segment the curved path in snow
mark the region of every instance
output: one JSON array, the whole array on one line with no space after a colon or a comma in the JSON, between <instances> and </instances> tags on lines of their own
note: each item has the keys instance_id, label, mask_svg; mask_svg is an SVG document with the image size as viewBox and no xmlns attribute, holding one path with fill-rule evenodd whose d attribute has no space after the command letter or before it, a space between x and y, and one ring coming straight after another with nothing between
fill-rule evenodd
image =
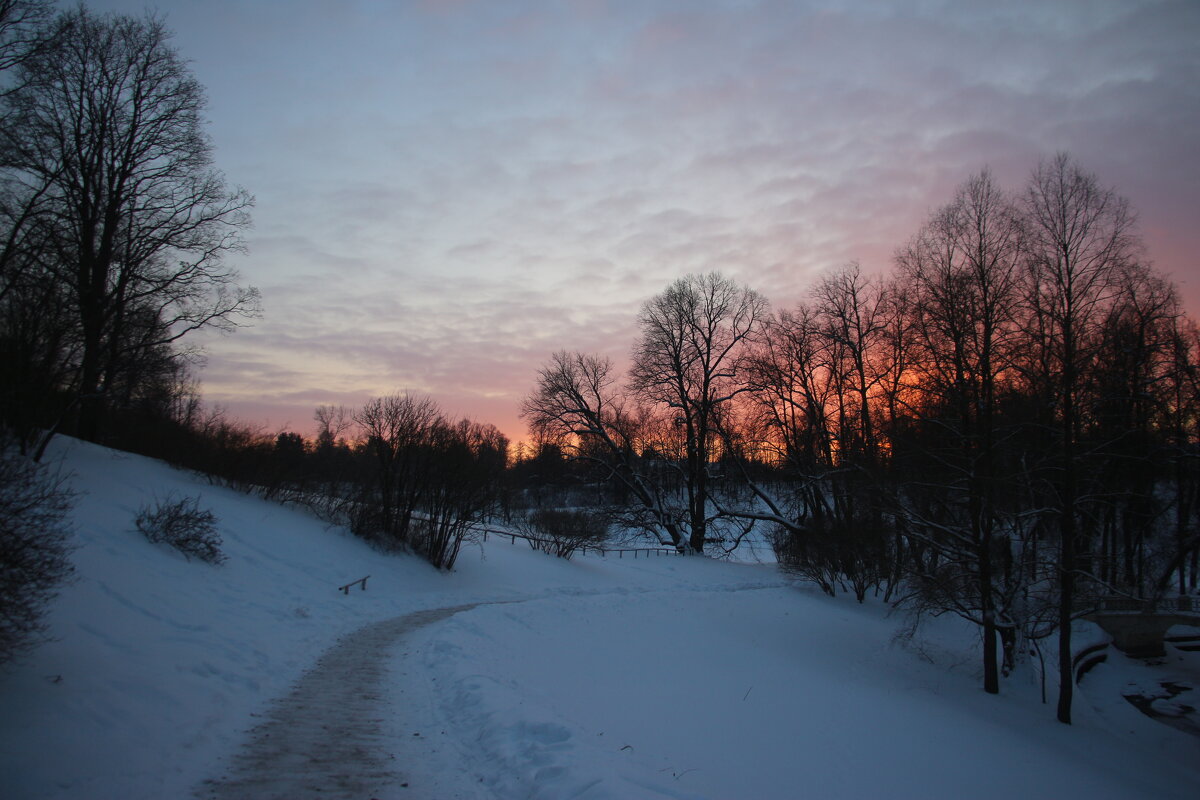
<instances>
[{"instance_id":1,"label":"curved path in snow","mask_svg":"<svg viewBox=\"0 0 1200 800\"><path fill-rule=\"evenodd\" d=\"M390 711L384 685L394 648L406 634L480 605L520 603L537 597L471 603L421 611L367 625L347 635L320 656L315 665L298 680L287 694L271 703L262 722L250 731L249 740L232 758L223 777L207 780L194 792L198 800L369 800L377 793L387 794L407 781L393 754L397 742L388 735L384 720ZM775 586L757 582L712 588L708 591L737 591ZM610 594L601 590L578 592L581 596Z\"/></svg>"},{"instance_id":2,"label":"curved path in snow","mask_svg":"<svg viewBox=\"0 0 1200 800\"><path fill-rule=\"evenodd\" d=\"M389 652L404 634L477 606L477 603L417 612L368 625L348 635L321 656L314 667L302 676L289 693L271 704L265 720L251 731L249 743L234 758L227 776L205 782L195 795L206 800L305 800L309 798L368 800L372 790L404 781L385 746L382 714L388 713L379 705Z\"/></svg>"}]
</instances>

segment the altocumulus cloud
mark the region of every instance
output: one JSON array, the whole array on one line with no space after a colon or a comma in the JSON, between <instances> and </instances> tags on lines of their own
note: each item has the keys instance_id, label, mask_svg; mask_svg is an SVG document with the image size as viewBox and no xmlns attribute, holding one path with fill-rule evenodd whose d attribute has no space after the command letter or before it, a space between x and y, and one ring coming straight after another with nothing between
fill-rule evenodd
<instances>
[{"instance_id":1,"label":"altocumulus cloud","mask_svg":"<svg viewBox=\"0 0 1200 800\"><path fill-rule=\"evenodd\" d=\"M243 275L264 290L266 317L233 338L209 338L206 394L258 422L306 428L316 402L358 402L369 394L409 387L521 436L515 410L548 352L564 346L626 357L639 304L681 274L719 268L785 306L800 298L819 272L857 258L870 271L888 268L892 252L961 181L986 164L1007 187L1018 189L1040 158L1064 149L1128 196L1139 210L1151 257L1180 281L1195 310L1194 253L1199 251L1200 159L1193 136L1200 127L1200 4L1192 2L812 2L344 3L189 3L159 2L212 99L209 115L220 166L259 199ZM104 0L94 5L140 14L141 0Z\"/></svg>"}]
</instances>

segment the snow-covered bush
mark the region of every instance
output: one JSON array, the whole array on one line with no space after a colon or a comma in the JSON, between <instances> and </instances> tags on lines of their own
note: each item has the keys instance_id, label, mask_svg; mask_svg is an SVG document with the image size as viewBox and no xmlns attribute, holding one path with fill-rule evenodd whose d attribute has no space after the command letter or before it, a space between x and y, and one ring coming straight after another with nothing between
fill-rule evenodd
<instances>
[{"instance_id":1,"label":"snow-covered bush","mask_svg":"<svg viewBox=\"0 0 1200 800\"><path fill-rule=\"evenodd\" d=\"M140 509L135 521L137 528L150 541L155 543L166 542L182 552L189 560L193 556L208 563L219 564L227 559L220 549L222 541L216 530L217 519L211 511L199 507L199 497L176 498L171 496L150 506L144 506Z\"/></svg>"},{"instance_id":2,"label":"snow-covered bush","mask_svg":"<svg viewBox=\"0 0 1200 800\"><path fill-rule=\"evenodd\" d=\"M61 478L53 471L0 444L0 663L6 662L37 643L45 631L44 615L60 583L73 572L68 557L71 530L67 518L73 496L63 487Z\"/></svg>"}]
</instances>

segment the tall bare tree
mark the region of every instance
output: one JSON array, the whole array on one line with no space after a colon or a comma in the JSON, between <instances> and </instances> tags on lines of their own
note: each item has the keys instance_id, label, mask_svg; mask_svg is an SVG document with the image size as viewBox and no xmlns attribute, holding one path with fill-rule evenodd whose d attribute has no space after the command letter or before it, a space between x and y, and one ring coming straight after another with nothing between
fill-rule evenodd
<instances>
[{"instance_id":1,"label":"tall bare tree","mask_svg":"<svg viewBox=\"0 0 1200 800\"><path fill-rule=\"evenodd\" d=\"M353 525L364 538L371 538L386 546L408 543L410 539L410 530L429 476L429 441L436 426L442 422L441 411L431 398L404 394L395 394L370 400L352 416L366 440L366 449L375 461L368 499L360 504L363 512L370 518L361 518Z\"/></svg>"},{"instance_id":2,"label":"tall bare tree","mask_svg":"<svg viewBox=\"0 0 1200 800\"><path fill-rule=\"evenodd\" d=\"M766 314L767 302L756 292L718 273L682 277L644 305L638 318L642 336L634 350L630 387L648 402L667 408L683 437L683 480L687 503L688 545L696 552L703 551L709 520L709 469L718 448L718 420L725 406L748 388L740 378L744 346L760 326Z\"/></svg>"},{"instance_id":3,"label":"tall bare tree","mask_svg":"<svg viewBox=\"0 0 1200 800\"><path fill-rule=\"evenodd\" d=\"M474 525L495 510L503 471L507 465L508 441L494 426L463 420L453 421L446 418L432 399L405 394L395 394L371 400L353 416L367 440L363 449L374 465L365 472L352 513L351 527L358 534L387 547L411 547L440 569L452 569L463 541Z\"/></svg>"},{"instance_id":4,"label":"tall bare tree","mask_svg":"<svg viewBox=\"0 0 1200 800\"><path fill-rule=\"evenodd\" d=\"M829 474L834 468L833 432L831 418L834 392L831 372L824 356L824 343L820 324L811 304L802 303L791 311L783 311L766 319L746 362L745 378L749 389L749 405L755 410L768 460L784 469L793 492L790 502L782 502L751 482L751 487L770 514L764 518L797 534L803 534L811 519L821 519L830 513L825 489Z\"/></svg>"},{"instance_id":5,"label":"tall bare tree","mask_svg":"<svg viewBox=\"0 0 1200 800\"><path fill-rule=\"evenodd\" d=\"M1136 260L1141 248L1129 202L1085 171L1065 153L1038 165L1025 191L1024 208L1030 238L1029 297L1034 329L1037 333L1035 377L1055 413L1049 422L1058 445L1054 484L1060 541L1059 560L1059 696L1057 710L1058 721L1070 724L1073 690L1071 629L1079 575L1084 571L1089 536L1081 518L1080 409L1085 376L1102 340L1100 329L1116 291L1122 271Z\"/></svg>"},{"instance_id":6,"label":"tall bare tree","mask_svg":"<svg viewBox=\"0 0 1200 800\"><path fill-rule=\"evenodd\" d=\"M240 248L252 199L244 190L228 188L223 175L212 167L212 147L203 126L204 92L170 42L170 34L158 17L98 16L81 5L55 18L45 44L15 66L16 86L4 99L6 123L0 133L0 165L8 194L21 199L12 207L28 209L21 220L36 244L37 262L45 277L63 287L76 320L80 349L77 367L81 435L96 437L111 373L129 353L130 343L158 345L173 343L201 327L227 327L258 310L258 292L237 285L238 274L223 259Z\"/></svg>"},{"instance_id":7,"label":"tall bare tree","mask_svg":"<svg viewBox=\"0 0 1200 800\"><path fill-rule=\"evenodd\" d=\"M889 329L889 303L888 288L884 280L864 275L861 266L855 262L826 273L812 291L814 307L824 342L824 360L830 373L835 395L838 439L836 446L838 462L870 469L878 462L879 435L878 402L888 375L890 363L885 356Z\"/></svg>"},{"instance_id":8,"label":"tall bare tree","mask_svg":"<svg viewBox=\"0 0 1200 800\"><path fill-rule=\"evenodd\" d=\"M985 170L962 184L952 202L934 214L922 230L896 257L902 278L911 289L911 318L917 350L911 361L913 376L909 405L934 433L924 440L936 448L932 462L943 475L934 492L905 494L924 497L939 510L930 520L910 506L910 531L939 553L940 563L916 576L916 586L937 585L936 596L950 601L954 611L981 626L983 642L984 689L991 694L1000 691L997 661L997 597L994 557L1007 543L999 540L997 402L1002 376L1012 369L1010 356L1016 341L1020 281L1024 252L1023 226L1017 207ZM952 575L962 585L949 592L942 585ZM1002 620L1007 641L1012 641L1013 620ZM927 473L919 479L926 484L937 479ZM914 562L913 567L930 568L931 562Z\"/></svg>"},{"instance_id":9,"label":"tall bare tree","mask_svg":"<svg viewBox=\"0 0 1200 800\"><path fill-rule=\"evenodd\" d=\"M1121 271L1100 332L1099 353L1086 378L1089 397L1086 426L1089 452L1095 454L1104 504L1097 514L1100 530L1091 554L1093 573L1106 584L1149 597L1154 577L1146 571L1155 549L1167 542L1156 542L1155 532L1166 512L1166 493L1159 488L1167 480L1163 468L1175 454L1168 443L1173 425L1169 384L1176 380L1175 335L1182 314L1174 285L1144 265L1134 263Z\"/></svg>"},{"instance_id":10,"label":"tall bare tree","mask_svg":"<svg viewBox=\"0 0 1200 800\"><path fill-rule=\"evenodd\" d=\"M1169 435L1171 452L1176 554L1160 576L1160 590L1165 589L1173 571L1177 571L1179 594L1195 593L1200 582L1200 528L1195 520L1200 509L1200 472L1194 456L1194 443L1200 440L1200 331L1192 320L1178 319L1173 322L1169 348L1171 365L1162 389L1165 401L1165 429Z\"/></svg>"}]
</instances>

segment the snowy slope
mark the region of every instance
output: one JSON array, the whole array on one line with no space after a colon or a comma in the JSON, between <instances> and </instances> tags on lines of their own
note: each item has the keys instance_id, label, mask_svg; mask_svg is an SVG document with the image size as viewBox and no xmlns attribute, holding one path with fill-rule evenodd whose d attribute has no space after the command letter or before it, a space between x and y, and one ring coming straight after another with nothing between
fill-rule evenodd
<instances>
[{"instance_id":1,"label":"snowy slope","mask_svg":"<svg viewBox=\"0 0 1200 800\"><path fill-rule=\"evenodd\" d=\"M1010 681L1000 699L980 693L970 632L949 625L933 628L917 649L892 643L897 623L880 604L861 606L792 586L770 568L681 558L557 560L499 540L464 551L455 574L440 574L413 558L382 555L310 517L223 489L148 460L62 439L56 446L78 492L76 580L62 592L50 619L55 639L0 676L0 796L15 798L185 798L205 779L222 774L256 720L337 639L363 625L418 610L485 603L410 633L391 655L391 679L380 710L403 781L375 792L379 798L524 797L650 798L923 797L1194 797L1200 794L1200 740L1148 720L1108 693L1089 708L1086 685L1075 727L1059 726L1028 680ZM132 527L139 505L171 493L197 494L218 517L228 563L210 567L146 542ZM1121 665L1101 665L1097 687L1120 683ZM343 596L334 587L369 574L368 589Z\"/></svg>"},{"instance_id":2,"label":"snowy slope","mask_svg":"<svg viewBox=\"0 0 1200 800\"><path fill-rule=\"evenodd\" d=\"M1198 778L1087 721L1068 729L1053 721L1053 708L983 695L974 668L952 669L962 653L939 652L933 665L889 643L896 624L878 611L782 588L740 590L709 585L694 591L639 592L476 608L418 636L419 661L397 685L397 706L408 696L432 693L435 706L424 725L448 731L448 759L408 758L407 762L431 766L423 777L433 787L458 764L470 765L481 791L446 782L428 796L644 798L1085 797L1197 797ZM1164 729L1165 738L1180 739L1180 760L1200 754L1200 742Z\"/></svg>"}]
</instances>

